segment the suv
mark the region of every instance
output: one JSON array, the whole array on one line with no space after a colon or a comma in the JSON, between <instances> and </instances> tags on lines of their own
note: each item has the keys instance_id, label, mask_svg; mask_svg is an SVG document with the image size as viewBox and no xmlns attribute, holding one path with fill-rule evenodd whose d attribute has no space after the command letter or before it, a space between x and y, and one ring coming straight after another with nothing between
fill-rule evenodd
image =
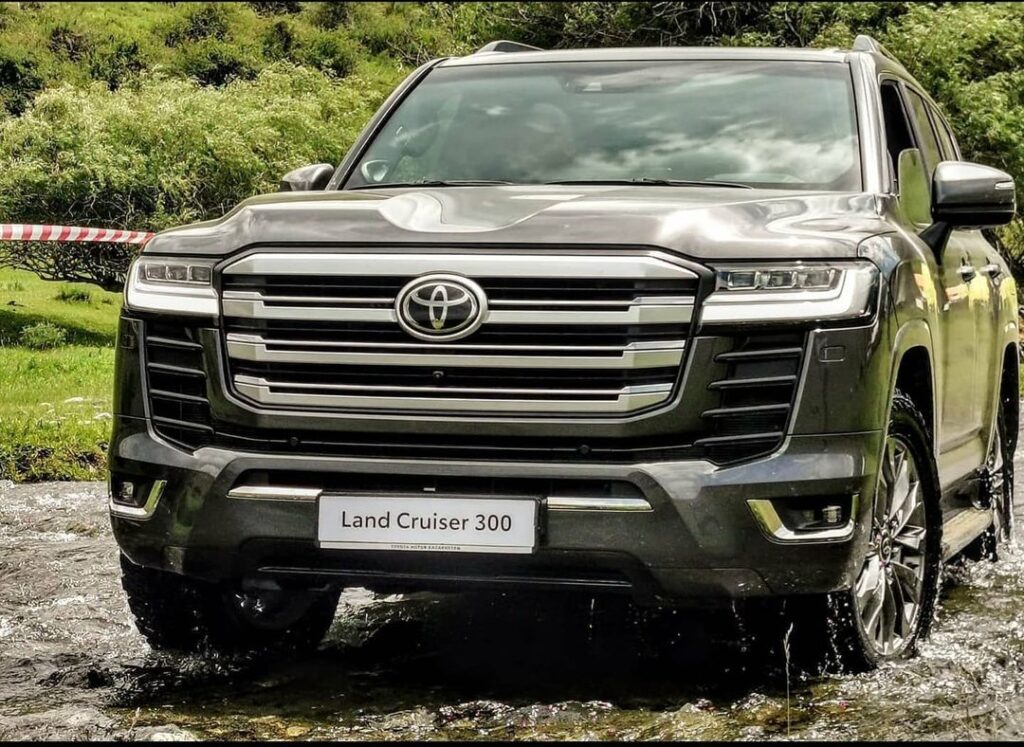
<instances>
[{"instance_id":1,"label":"suv","mask_svg":"<svg viewBox=\"0 0 1024 747\"><path fill-rule=\"evenodd\" d=\"M338 167L320 163L285 175L280 193L246 200L220 219L162 232L151 240L129 271L117 353L115 424L110 452L110 508L128 599L140 629L156 647L316 645L328 628L345 585L378 590L546 589L628 594L640 604L705 606L787 598L812 629L831 630L845 661L862 668L911 653L933 616L941 562L965 550L992 552L1011 529L1013 451L1019 429L1016 283L983 230L1012 220L1015 182L1001 171L962 161L952 129L914 79L877 42L861 36L851 50L673 48L542 51L507 42L421 66L387 99Z\"/></svg>"}]
</instances>

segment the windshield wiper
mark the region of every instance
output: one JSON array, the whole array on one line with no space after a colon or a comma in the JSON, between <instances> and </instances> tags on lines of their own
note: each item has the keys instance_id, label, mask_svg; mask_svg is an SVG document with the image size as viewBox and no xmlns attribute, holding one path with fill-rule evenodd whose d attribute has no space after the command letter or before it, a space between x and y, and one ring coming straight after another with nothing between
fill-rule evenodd
<instances>
[{"instance_id":1,"label":"windshield wiper","mask_svg":"<svg viewBox=\"0 0 1024 747\"><path fill-rule=\"evenodd\" d=\"M372 184L363 185L349 188L353 190L366 189L391 188L420 187L452 187L475 186L502 185L510 185L514 182L499 180L421 180L414 182L403 182Z\"/></svg>"},{"instance_id":2,"label":"windshield wiper","mask_svg":"<svg viewBox=\"0 0 1024 747\"><path fill-rule=\"evenodd\" d=\"M683 180L642 177L643 178L620 179L563 180L546 182L546 184L559 185L642 185L657 186L710 187L753 189L751 185L733 182L709 180Z\"/></svg>"}]
</instances>

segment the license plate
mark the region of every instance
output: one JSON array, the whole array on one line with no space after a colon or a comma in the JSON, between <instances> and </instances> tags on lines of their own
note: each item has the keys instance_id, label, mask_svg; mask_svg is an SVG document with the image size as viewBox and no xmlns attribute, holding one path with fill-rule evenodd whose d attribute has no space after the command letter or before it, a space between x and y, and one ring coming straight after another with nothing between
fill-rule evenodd
<instances>
[{"instance_id":1,"label":"license plate","mask_svg":"<svg viewBox=\"0 0 1024 747\"><path fill-rule=\"evenodd\" d=\"M496 553L531 553L535 549L538 501L530 499L509 499L334 495L326 494L319 498L318 539L320 547L330 549Z\"/></svg>"}]
</instances>

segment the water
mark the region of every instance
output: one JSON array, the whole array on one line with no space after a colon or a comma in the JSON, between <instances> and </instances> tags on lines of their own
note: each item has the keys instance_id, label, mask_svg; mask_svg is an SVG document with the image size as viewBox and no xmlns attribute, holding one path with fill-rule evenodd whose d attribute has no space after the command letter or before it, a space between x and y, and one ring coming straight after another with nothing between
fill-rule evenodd
<instances>
[{"instance_id":1,"label":"water","mask_svg":"<svg viewBox=\"0 0 1024 747\"><path fill-rule=\"evenodd\" d=\"M436 596L376 597L362 590L346 591L334 626L319 653L302 659L242 660L152 653L132 626L119 584L117 551L109 531L102 483L14 485L0 486L0 739L186 739L190 738L365 739L707 739L788 738L823 739L1024 738L1024 551L1013 550L997 561L948 567L938 623L916 659L862 675L838 677L787 676L784 660L760 661L733 647L710 644L722 621L702 616L643 613L624 605L567 597Z\"/></svg>"}]
</instances>

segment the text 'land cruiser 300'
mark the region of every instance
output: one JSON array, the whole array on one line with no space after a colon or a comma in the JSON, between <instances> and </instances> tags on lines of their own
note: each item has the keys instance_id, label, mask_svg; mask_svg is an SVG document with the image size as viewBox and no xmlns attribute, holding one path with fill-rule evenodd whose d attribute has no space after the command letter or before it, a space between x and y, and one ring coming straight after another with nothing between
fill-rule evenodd
<instances>
[{"instance_id":1,"label":"text 'land cruiser 300'","mask_svg":"<svg viewBox=\"0 0 1024 747\"><path fill-rule=\"evenodd\" d=\"M110 508L128 599L141 631L157 647L316 645L332 620L340 589L353 585L378 590L555 589L628 593L640 604L705 606L771 599L803 600L832 631L847 662L862 667L909 654L928 630L942 561L965 550L993 550L1010 532L1013 452L1018 430L1017 303L1015 281L983 230L1012 220L1015 182L1003 172L962 161L953 132L933 101L883 47L862 36L851 50L673 48L542 51L498 41L467 57L435 60L414 71L381 107L339 167L317 164L285 175L281 193L246 200L221 219L158 233L130 269L117 352L116 417L110 453Z\"/></svg>"}]
</instances>

